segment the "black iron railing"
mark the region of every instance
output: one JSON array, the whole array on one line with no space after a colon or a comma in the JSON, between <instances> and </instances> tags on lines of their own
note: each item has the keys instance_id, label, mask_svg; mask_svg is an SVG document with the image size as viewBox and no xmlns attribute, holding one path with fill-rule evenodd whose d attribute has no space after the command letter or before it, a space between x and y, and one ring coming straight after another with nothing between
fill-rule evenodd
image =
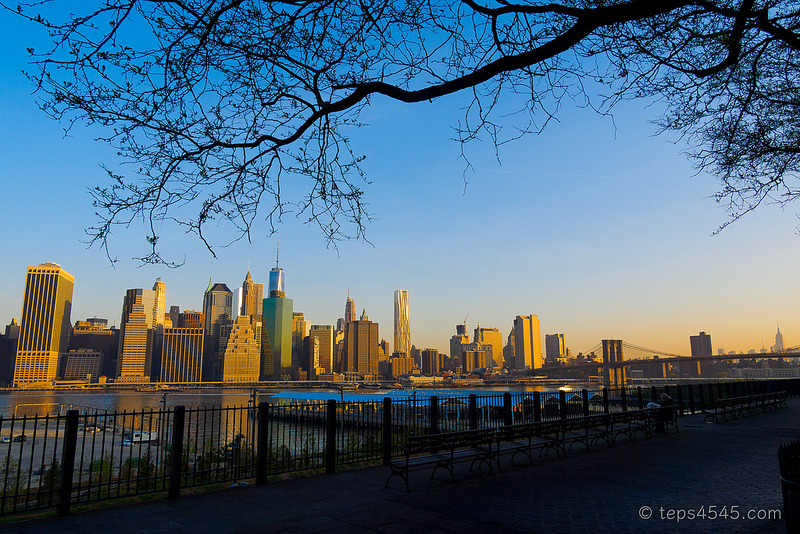
<instances>
[{"instance_id":1,"label":"black iron railing","mask_svg":"<svg viewBox=\"0 0 800 534\"><path fill-rule=\"evenodd\" d=\"M455 431L645 408L648 402L658 402L661 392L669 393L682 414L700 413L716 399L780 391L800 395L800 379L785 380L582 390L535 392L519 391L474 395L387 397L373 401L337 400L207 408L85 413L70 409L65 414L0 418L0 513L53 508L66 515L74 505L159 492L177 497L183 488L238 482L246 478L266 483L272 475L301 471L333 472L338 469L359 464L387 462L399 454L398 446L414 435Z\"/></svg>"}]
</instances>

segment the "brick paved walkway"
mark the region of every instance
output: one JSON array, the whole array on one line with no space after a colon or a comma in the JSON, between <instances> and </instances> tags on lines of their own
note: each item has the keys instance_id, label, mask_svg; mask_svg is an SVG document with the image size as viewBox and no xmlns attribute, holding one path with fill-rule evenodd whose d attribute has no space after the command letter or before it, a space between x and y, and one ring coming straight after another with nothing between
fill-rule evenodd
<instances>
[{"instance_id":1,"label":"brick paved walkway","mask_svg":"<svg viewBox=\"0 0 800 534\"><path fill-rule=\"evenodd\" d=\"M800 434L800 399L790 399L786 409L719 424L704 424L700 415L681 418L681 432L625 444L612 448L598 448L589 453L577 452L566 459L544 458L534 466L504 464L504 473L456 471L457 483L449 483L444 472L431 481L427 472L412 473L412 491L407 493L401 480L395 477L389 490L383 488L389 469L379 466L286 481L260 486L239 487L201 495L69 515L69 517L16 523L1 528L9 533L100 532L129 533L172 532L210 533L335 532L432 532L453 533L476 532L526 532L561 533L602 532L641 533L706 532L784 534L783 520L747 519L746 514L782 510L777 461L777 445ZM695 509L735 510L741 519L661 519L662 515ZM644 506L653 513L649 519L639 518Z\"/></svg>"}]
</instances>

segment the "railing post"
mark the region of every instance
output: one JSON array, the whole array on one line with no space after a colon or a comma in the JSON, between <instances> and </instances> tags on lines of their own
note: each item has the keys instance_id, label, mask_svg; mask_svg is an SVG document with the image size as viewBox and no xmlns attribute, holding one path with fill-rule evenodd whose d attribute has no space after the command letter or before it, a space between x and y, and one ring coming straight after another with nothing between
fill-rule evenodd
<instances>
[{"instance_id":1,"label":"railing post","mask_svg":"<svg viewBox=\"0 0 800 534\"><path fill-rule=\"evenodd\" d=\"M689 409L691 414L694 414L696 410L695 409L695 404L694 389L692 384L688 384L689 404Z\"/></svg>"},{"instance_id":2,"label":"railing post","mask_svg":"<svg viewBox=\"0 0 800 534\"><path fill-rule=\"evenodd\" d=\"M325 460L326 466L326 474L335 474L336 452L337 406L336 399L329 399L327 402L326 427L326 456Z\"/></svg>"},{"instance_id":3,"label":"railing post","mask_svg":"<svg viewBox=\"0 0 800 534\"><path fill-rule=\"evenodd\" d=\"M185 414L185 406L175 406L173 417L173 430L172 443L170 451L171 455L171 467L169 493L169 498L178 498L180 495L182 474Z\"/></svg>"},{"instance_id":4,"label":"railing post","mask_svg":"<svg viewBox=\"0 0 800 534\"><path fill-rule=\"evenodd\" d=\"M652 385L650 389L651 389L650 395L651 397L651 402L658 402L659 397L658 392L656 386Z\"/></svg>"},{"instance_id":5,"label":"railing post","mask_svg":"<svg viewBox=\"0 0 800 534\"><path fill-rule=\"evenodd\" d=\"M268 436L269 403L265 402L260 402L258 409L257 447L256 483L263 484L267 482L267 464L269 455L270 447Z\"/></svg>"},{"instance_id":6,"label":"railing post","mask_svg":"<svg viewBox=\"0 0 800 534\"><path fill-rule=\"evenodd\" d=\"M382 442L383 461L384 465L388 464L391 460L392 442L392 399L388 397L384 397L383 402Z\"/></svg>"},{"instance_id":7,"label":"railing post","mask_svg":"<svg viewBox=\"0 0 800 534\"><path fill-rule=\"evenodd\" d=\"M698 392L700 407L700 411L705 413L706 409L706 395L704 391L703 390L702 384L698 384Z\"/></svg>"},{"instance_id":8,"label":"railing post","mask_svg":"<svg viewBox=\"0 0 800 534\"><path fill-rule=\"evenodd\" d=\"M589 405L588 390L584 388L581 392L582 397L583 413L584 416L589 416L590 414Z\"/></svg>"},{"instance_id":9,"label":"railing post","mask_svg":"<svg viewBox=\"0 0 800 534\"><path fill-rule=\"evenodd\" d=\"M534 407L533 405L534 412L533 414L534 422L539 422L542 420L541 397L540 391L536 391L533 393Z\"/></svg>"},{"instance_id":10,"label":"railing post","mask_svg":"<svg viewBox=\"0 0 800 534\"><path fill-rule=\"evenodd\" d=\"M513 424L512 403L512 398L510 392L504 392L503 397L503 407L504 425L508 426Z\"/></svg>"},{"instance_id":11,"label":"railing post","mask_svg":"<svg viewBox=\"0 0 800 534\"><path fill-rule=\"evenodd\" d=\"M473 430L478 428L477 403L477 398L476 394L469 394L469 403L468 407L469 411L469 429Z\"/></svg>"},{"instance_id":12,"label":"railing post","mask_svg":"<svg viewBox=\"0 0 800 534\"><path fill-rule=\"evenodd\" d=\"M603 402L603 410L606 414L610 413L609 400L609 395L608 390L605 386L602 390Z\"/></svg>"},{"instance_id":13,"label":"railing post","mask_svg":"<svg viewBox=\"0 0 800 534\"><path fill-rule=\"evenodd\" d=\"M714 397L713 384L708 382L707 387L708 391L709 403L712 404L714 403L715 395Z\"/></svg>"},{"instance_id":14,"label":"railing post","mask_svg":"<svg viewBox=\"0 0 800 534\"><path fill-rule=\"evenodd\" d=\"M722 384L721 382L717 382L716 387L717 385L717 397L718 399L722 399L724 397Z\"/></svg>"},{"instance_id":15,"label":"railing post","mask_svg":"<svg viewBox=\"0 0 800 534\"><path fill-rule=\"evenodd\" d=\"M637 386L637 395L638 405L639 409L644 409L643 393L642 390L641 386Z\"/></svg>"},{"instance_id":16,"label":"railing post","mask_svg":"<svg viewBox=\"0 0 800 534\"><path fill-rule=\"evenodd\" d=\"M59 489L58 516L64 516L69 515L70 511L72 488L73 490L73 479L77 441L79 412L76 410L69 410L66 415L65 435L62 452L60 485Z\"/></svg>"},{"instance_id":17,"label":"railing post","mask_svg":"<svg viewBox=\"0 0 800 534\"><path fill-rule=\"evenodd\" d=\"M627 395L626 388L627 387L623 386L620 388L620 392L622 411L624 412L628 410L627 401Z\"/></svg>"},{"instance_id":18,"label":"railing post","mask_svg":"<svg viewBox=\"0 0 800 534\"><path fill-rule=\"evenodd\" d=\"M439 409L438 396L429 396L429 421L430 425L429 432L431 434L440 434L439 425Z\"/></svg>"},{"instance_id":19,"label":"railing post","mask_svg":"<svg viewBox=\"0 0 800 534\"><path fill-rule=\"evenodd\" d=\"M731 386L730 382L726 382L725 385L725 390L727 398L732 398L733 396L731 393Z\"/></svg>"},{"instance_id":20,"label":"railing post","mask_svg":"<svg viewBox=\"0 0 800 534\"><path fill-rule=\"evenodd\" d=\"M558 394L559 400L559 415L562 420L567 418L566 392L563 390L559 390Z\"/></svg>"},{"instance_id":21,"label":"railing post","mask_svg":"<svg viewBox=\"0 0 800 534\"><path fill-rule=\"evenodd\" d=\"M682 416L684 413L684 408L683 391L682 393L683 388L679 385L677 385L677 403L679 407L679 409L678 414Z\"/></svg>"}]
</instances>

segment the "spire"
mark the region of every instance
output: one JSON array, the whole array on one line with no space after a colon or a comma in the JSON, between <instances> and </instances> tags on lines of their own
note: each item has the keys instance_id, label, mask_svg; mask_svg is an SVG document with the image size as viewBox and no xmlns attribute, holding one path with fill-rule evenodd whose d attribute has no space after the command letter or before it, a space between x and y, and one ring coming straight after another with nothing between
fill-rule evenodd
<instances>
[{"instance_id":1,"label":"spire","mask_svg":"<svg viewBox=\"0 0 800 534\"><path fill-rule=\"evenodd\" d=\"M365 308L364 308L362 312L361 320L363 321L367 321L368 320L368 316L366 315Z\"/></svg>"},{"instance_id":2,"label":"spire","mask_svg":"<svg viewBox=\"0 0 800 534\"><path fill-rule=\"evenodd\" d=\"M276 251L276 269L280 268L279 267L279 242L277 242Z\"/></svg>"},{"instance_id":3,"label":"spire","mask_svg":"<svg viewBox=\"0 0 800 534\"><path fill-rule=\"evenodd\" d=\"M210 275L208 286L206 290L206 292L209 292L211 289L213 284L212 283L212 278Z\"/></svg>"}]
</instances>

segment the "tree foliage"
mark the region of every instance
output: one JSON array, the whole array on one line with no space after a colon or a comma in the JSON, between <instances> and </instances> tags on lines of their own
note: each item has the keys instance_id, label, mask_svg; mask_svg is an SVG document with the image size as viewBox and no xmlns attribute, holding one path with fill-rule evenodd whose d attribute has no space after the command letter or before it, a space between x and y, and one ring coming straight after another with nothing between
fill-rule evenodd
<instances>
[{"instance_id":1,"label":"tree foliage","mask_svg":"<svg viewBox=\"0 0 800 534\"><path fill-rule=\"evenodd\" d=\"M605 113L623 97L661 98L668 105L660 126L688 138L698 168L716 173L722 183L717 196L734 219L769 199L784 203L796 198L800 127L798 75L798 2L777 0L406 0L311 1L299 0L106 0L94 10L64 17L44 13L49 4L13 8L48 28L55 44L49 51L32 51L37 69L28 73L43 96L43 108L55 118L103 126L103 137L138 167L131 177L109 171L111 184L92 189L100 223L89 231L92 239L105 244L113 228L141 218L149 222L152 251L144 260L158 262L158 229L166 220L185 226L211 246L204 229L223 220L235 226L237 238L246 237L263 218L271 229L289 210L319 226L329 240L361 236L369 216L364 207L362 156L348 139L363 109L377 96L413 104L461 92L471 99L454 131L461 144L483 137L500 144L544 127L567 98ZM508 118L507 102L519 102L515 121ZM304 191L300 197L282 190Z\"/></svg>"}]
</instances>

